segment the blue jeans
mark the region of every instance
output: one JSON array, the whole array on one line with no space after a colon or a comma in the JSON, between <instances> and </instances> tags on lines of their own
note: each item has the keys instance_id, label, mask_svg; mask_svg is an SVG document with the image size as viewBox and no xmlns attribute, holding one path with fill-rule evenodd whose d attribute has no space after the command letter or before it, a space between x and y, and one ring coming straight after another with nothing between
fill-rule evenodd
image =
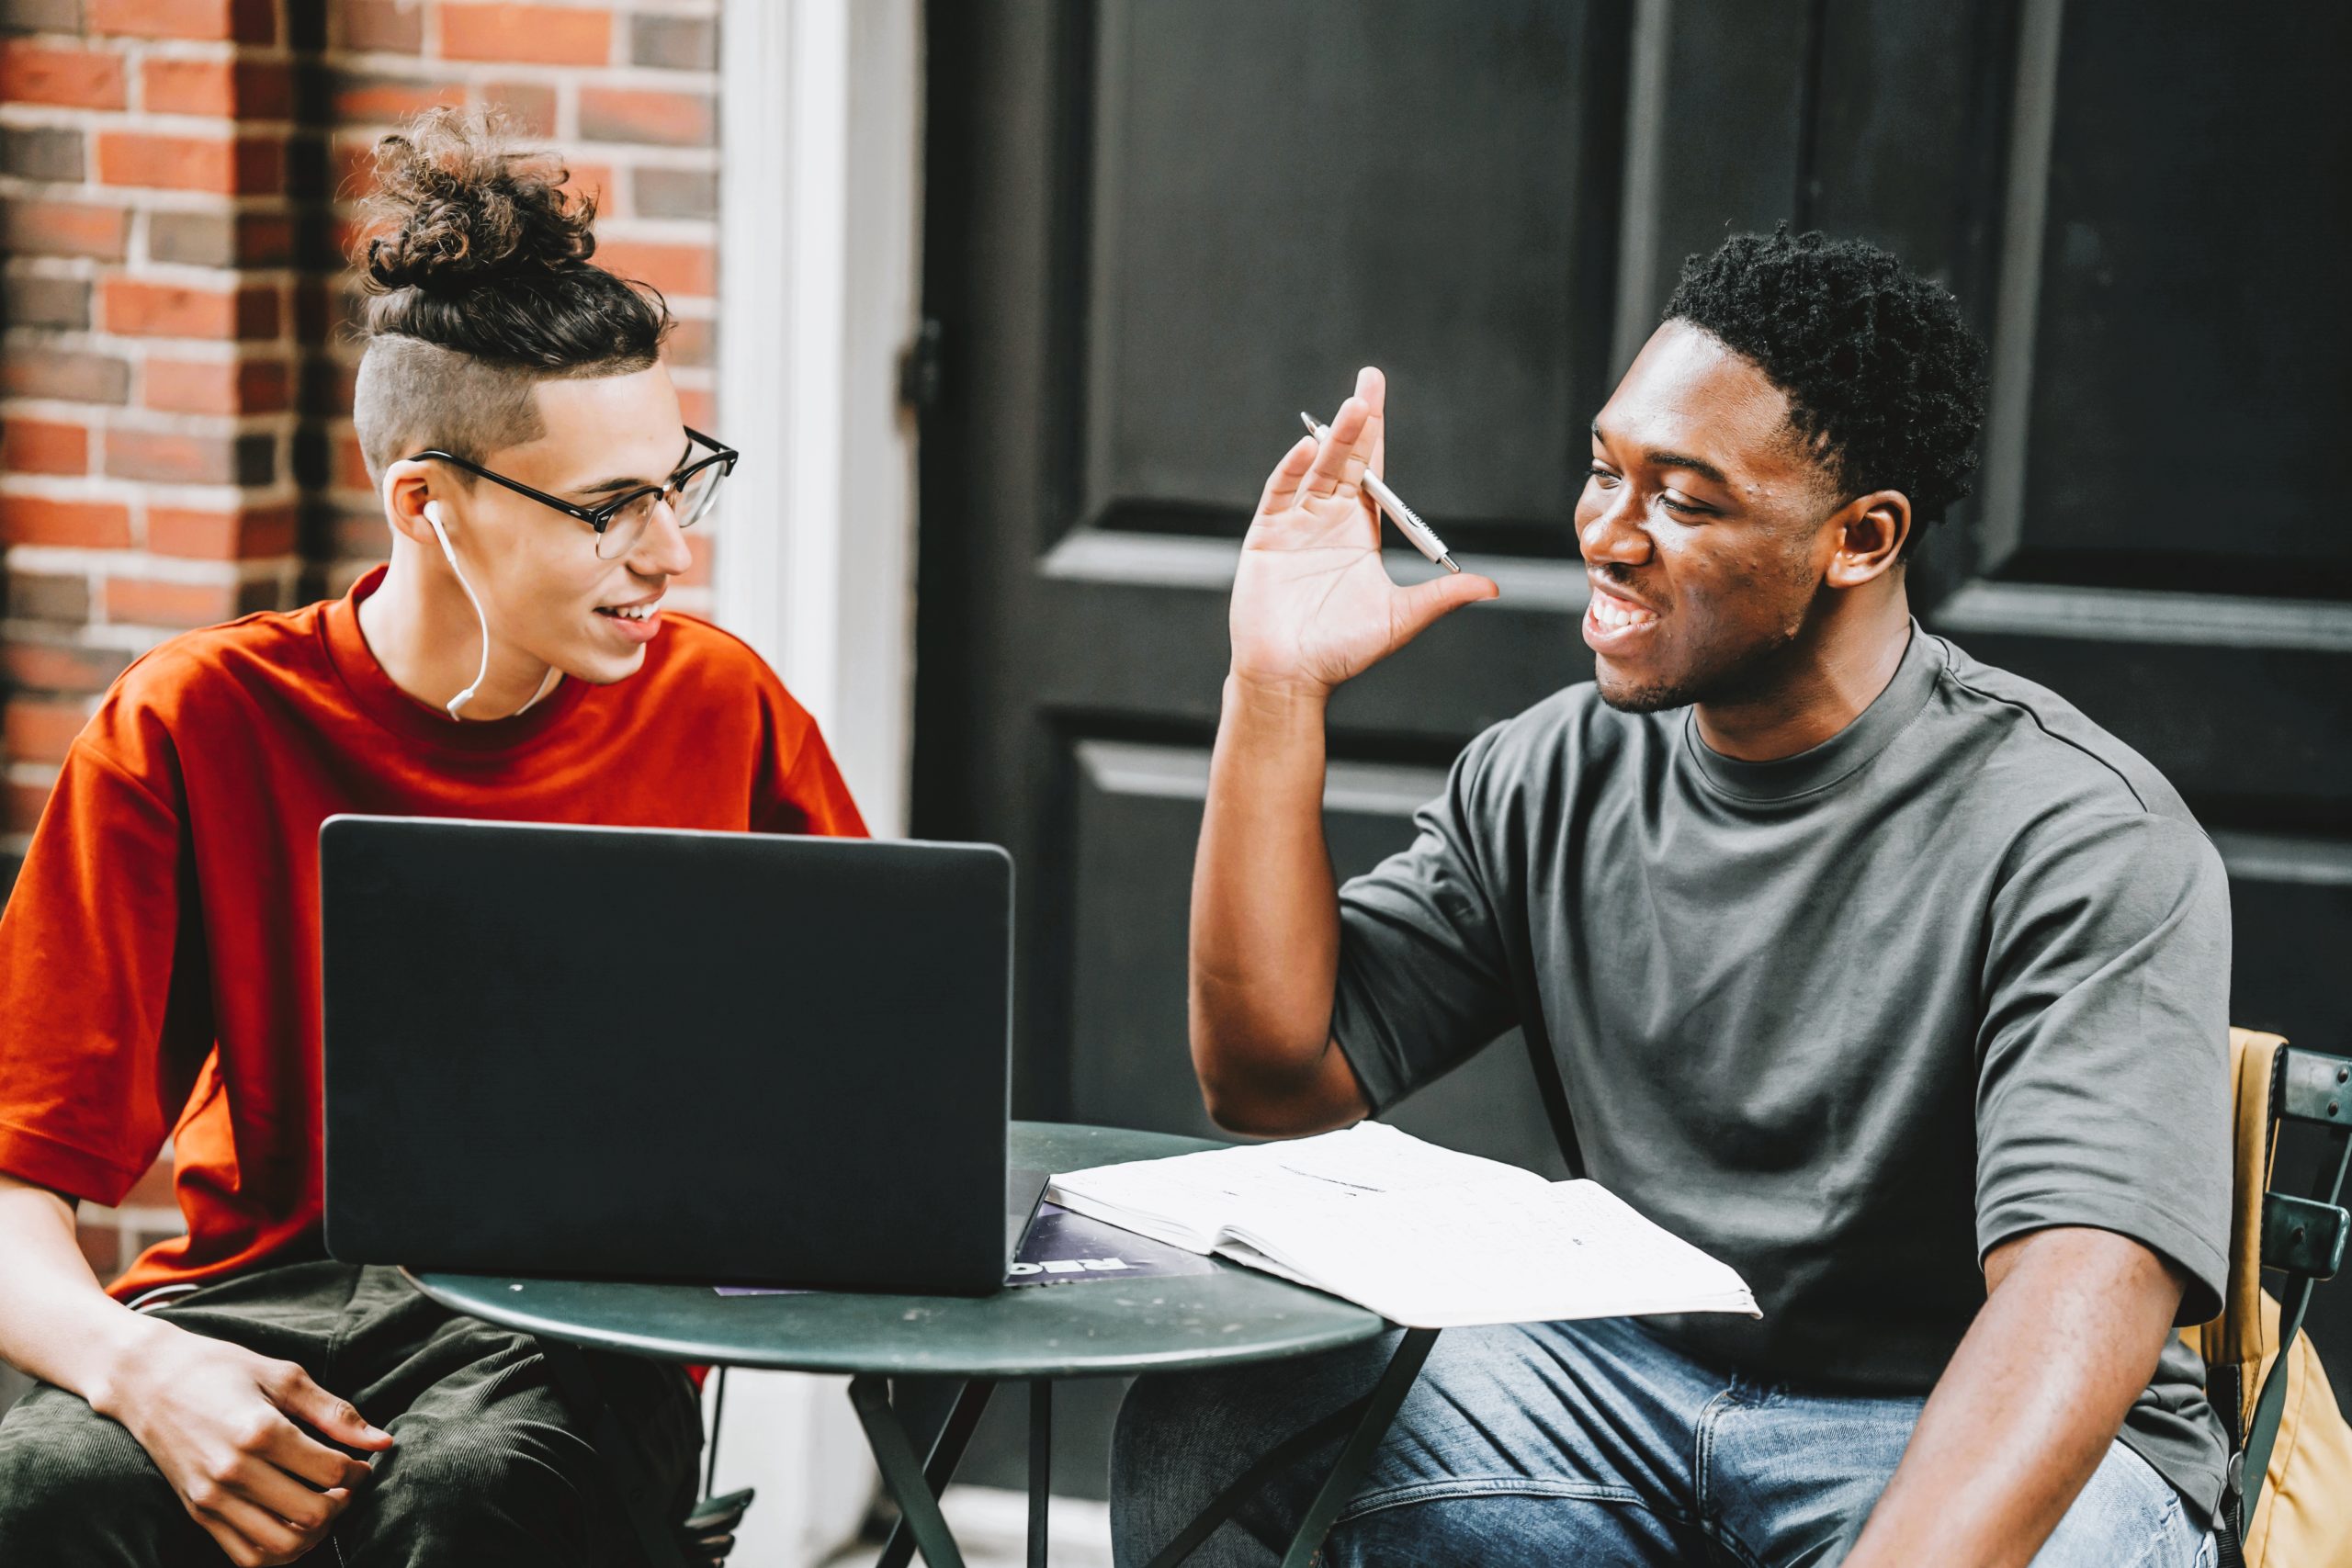
<instances>
[{"instance_id":1,"label":"blue jeans","mask_svg":"<svg viewBox=\"0 0 2352 1568\"><path fill-rule=\"evenodd\" d=\"M1901 1457L1924 1400L1805 1393L1705 1368L1625 1318L1448 1331L1442 1336L1359 1488L1339 1517L1320 1562L1335 1568L1479 1564L1483 1568L1729 1562L1755 1568L1835 1563L1844 1556ZM1260 1454L1368 1391L1396 1343L1389 1339L1285 1363L1141 1380L1122 1409L1113 1455L1113 1531L1120 1568L1139 1568ZM2118 1441L2034 1561L2037 1568L2210 1568L2214 1543L2166 1482ZM1275 1562L1338 1451L1337 1438L1274 1480L1188 1561L1188 1568Z\"/></svg>"}]
</instances>

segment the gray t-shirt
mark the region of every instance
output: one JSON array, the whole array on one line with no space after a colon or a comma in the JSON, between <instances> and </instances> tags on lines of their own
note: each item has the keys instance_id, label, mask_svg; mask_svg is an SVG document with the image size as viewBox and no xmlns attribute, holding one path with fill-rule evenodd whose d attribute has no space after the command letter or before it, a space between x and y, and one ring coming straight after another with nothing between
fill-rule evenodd
<instances>
[{"instance_id":1,"label":"gray t-shirt","mask_svg":"<svg viewBox=\"0 0 2352 1568\"><path fill-rule=\"evenodd\" d=\"M2147 762L2047 690L1981 663L1917 627L1888 688L1844 731L1800 755L1760 764L1727 759L1704 745L1690 712L1621 714L1578 685L1484 733L1461 756L1410 847L1341 889L1342 944L1332 1031L1376 1111L1438 1077L1515 1025L1560 1065L1583 1172L1743 1274L1765 1314L1647 1320L1701 1359L1811 1389L1918 1393L1931 1388L1985 1298L1981 1257L2002 1241L2053 1224L2096 1226L2146 1243L2190 1277L2180 1323L2213 1315L2225 1280L2231 1183L2227 1025L2229 915L2224 869L2178 795ZM2174 1336L2122 1438L2209 1517L2220 1492L2223 1441L2195 1356Z\"/></svg>"}]
</instances>

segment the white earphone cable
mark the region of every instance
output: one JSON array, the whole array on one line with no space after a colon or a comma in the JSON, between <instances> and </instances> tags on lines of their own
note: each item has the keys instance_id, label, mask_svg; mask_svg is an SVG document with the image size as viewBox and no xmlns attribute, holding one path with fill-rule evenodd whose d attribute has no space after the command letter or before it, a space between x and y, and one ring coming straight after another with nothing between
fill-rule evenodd
<instances>
[{"instance_id":1,"label":"white earphone cable","mask_svg":"<svg viewBox=\"0 0 2352 1568\"><path fill-rule=\"evenodd\" d=\"M459 565L441 519L439 502L426 502L424 513L461 588L476 614L481 630L481 658L477 674L472 682L445 705L452 720L459 719L459 709L474 696L486 677L490 647L490 636L486 614Z\"/></svg>"},{"instance_id":2,"label":"white earphone cable","mask_svg":"<svg viewBox=\"0 0 2352 1568\"><path fill-rule=\"evenodd\" d=\"M455 576L477 615L481 637L481 656L477 673L473 681L445 705L451 719L459 720L459 709L474 696L486 677L490 649L490 633L486 613L459 564L442 522L440 503L428 501L424 509L424 516L432 529ZM518 717L538 703L555 683L560 672L551 666L533 696L511 716Z\"/></svg>"}]
</instances>

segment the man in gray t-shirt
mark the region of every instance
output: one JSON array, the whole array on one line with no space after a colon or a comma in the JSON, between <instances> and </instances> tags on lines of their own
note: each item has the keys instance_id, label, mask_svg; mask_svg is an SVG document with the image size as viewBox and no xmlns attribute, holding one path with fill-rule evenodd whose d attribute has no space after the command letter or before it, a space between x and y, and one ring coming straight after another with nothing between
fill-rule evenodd
<instances>
[{"instance_id":1,"label":"man in gray t-shirt","mask_svg":"<svg viewBox=\"0 0 2352 1568\"><path fill-rule=\"evenodd\" d=\"M2221 863L2177 795L2146 762L2048 691L1976 661L1911 620L1902 563L1917 529L1964 491L1983 403L1982 352L1949 298L1869 245L1744 235L1689 268L1662 324L1600 415L1577 524L1594 592L1583 629L1598 674L1473 741L1404 852L1335 890L1319 834L1323 696L1451 609L1495 592L1474 576L1395 589L1358 481L1381 458L1383 385L1367 371L1321 447L1302 442L1270 479L1234 589L1234 649L1193 897L1193 1055L1213 1112L1239 1131L1300 1134L1375 1114L1517 1026L1556 1066L1580 1171L1742 1271L1764 1312L1447 1334L1328 1547L1331 1563L1705 1561L2191 1564L2208 1560L2223 1450L2196 1359L2172 1330L2217 1311L2228 1240L2227 896ZM1142 1561L1253 1457L1360 1394L1377 1359L1344 1356L1290 1371L1146 1382L1124 1412L1114 1480L1121 1561ZM1310 1462L1245 1510L1202 1560L1262 1562L1305 1503Z\"/></svg>"}]
</instances>

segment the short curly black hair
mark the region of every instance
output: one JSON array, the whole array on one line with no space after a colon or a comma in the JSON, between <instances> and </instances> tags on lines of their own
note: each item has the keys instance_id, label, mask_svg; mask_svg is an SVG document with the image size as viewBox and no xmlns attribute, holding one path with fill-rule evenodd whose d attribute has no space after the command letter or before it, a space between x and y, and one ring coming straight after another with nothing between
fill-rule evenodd
<instances>
[{"instance_id":1,"label":"short curly black hair","mask_svg":"<svg viewBox=\"0 0 2352 1568\"><path fill-rule=\"evenodd\" d=\"M1986 347L1963 321L1954 297L1874 244L1810 232L1791 236L1784 222L1771 234L1734 235L1711 255L1689 257L1662 319L1690 322L1751 361L1790 399L1792 423L1846 496L1883 489L1902 491L1910 501L1915 525L1905 556L1921 532L1971 491L1986 401Z\"/></svg>"}]
</instances>

